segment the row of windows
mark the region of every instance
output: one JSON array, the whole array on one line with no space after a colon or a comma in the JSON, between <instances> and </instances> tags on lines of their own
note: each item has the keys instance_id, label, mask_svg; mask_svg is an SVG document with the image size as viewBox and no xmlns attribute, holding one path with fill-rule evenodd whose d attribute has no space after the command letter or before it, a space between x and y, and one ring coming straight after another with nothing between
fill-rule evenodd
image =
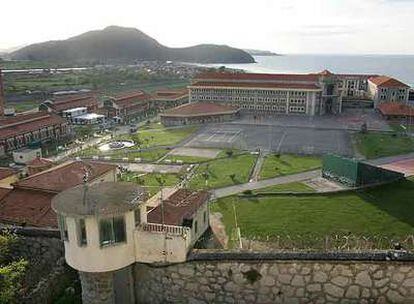
<instances>
[{"instance_id":1,"label":"row of windows","mask_svg":"<svg viewBox=\"0 0 414 304\"><path fill-rule=\"evenodd\" d=\"M231 95L238 95L255 96L259 95L268 96L285 96L289 93L290 96L306 96L307 92L305 91L289 91L267 90L233 90L213 89L192 89L191 91L192 95L198 95L196 94L203 95L210 94L230 96Z\"/></svg>"},{"instance_id":2,"label":"row of windows","mask_svg":"<svg viewBox=\"0 0 414 304\"><path fill-rule=\"evenodd\" d=\"M305 108L303 107L290 106L289 108L289 112L298 112L302 113L305 112Z\"/></svg>"},{"instance_id":3,"label":"row of windows","mask_svg":"<svg viewBox=\"0 0 414 304\"><path fill-rule=\"evenodd\" d=\"M121 243L126 241L126 232L125 221L123 216L116 217L104 218L99 220L99 240L101 246L107 246L112 244ZM87 246L87 235L85 221L84 219L76 219L76 227L77 241L79 246ZM66 219L63 215L59 215L58 220L59 227L61 234L62 239L69 242L68 233Z\"/></svg>"}]
</instances>

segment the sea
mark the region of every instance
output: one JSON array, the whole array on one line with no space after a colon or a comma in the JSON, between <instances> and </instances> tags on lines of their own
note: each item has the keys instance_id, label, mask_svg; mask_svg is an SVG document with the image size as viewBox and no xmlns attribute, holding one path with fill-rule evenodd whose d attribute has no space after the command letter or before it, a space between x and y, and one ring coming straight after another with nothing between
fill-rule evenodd
<instances>
[{"instance_id":1,"label":"sea","mask_svg":"<svg viewBox=\"0 0 414 304\"><path fill-rule=\"evenodd\" d=\"M378 74L390 76L396 78L414 88L414 55L282 55L280 56L254 56L256 63L242 64L209 64L204 66L218 67L223 65L229 68L242 69L248 72L261 73L305 73L318 72L327 69L334 73Z\"/></svg>"}]
</instances>

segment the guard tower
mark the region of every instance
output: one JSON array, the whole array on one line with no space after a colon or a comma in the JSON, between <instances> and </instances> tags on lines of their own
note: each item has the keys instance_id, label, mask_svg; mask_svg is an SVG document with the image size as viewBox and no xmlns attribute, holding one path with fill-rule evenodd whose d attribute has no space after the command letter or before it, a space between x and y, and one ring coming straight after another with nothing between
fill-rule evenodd
<instances>
[{"instance_id":1,"label":"guard tower","mask_svg":"<svg viewBox=\"0 0 414 304\"><path fill-rule=\"evenodd\" d=\"M115 303L115 290L119 289L125 292L126 288L114 288L114 278L120 270L124 269L135 262L134 233L136 222L140 222L140 207L147 197L145 190L135 184L114 182L102 182L91 186L81 185L62 192L55 197L52 202L52 207L58 215L58 219L65 250L65 259L70 266L79 271L82 284L82 295L83 303ZM123 302L134 303L133 292L128 300L123 294Z\"/></svg>"}]
</instances>

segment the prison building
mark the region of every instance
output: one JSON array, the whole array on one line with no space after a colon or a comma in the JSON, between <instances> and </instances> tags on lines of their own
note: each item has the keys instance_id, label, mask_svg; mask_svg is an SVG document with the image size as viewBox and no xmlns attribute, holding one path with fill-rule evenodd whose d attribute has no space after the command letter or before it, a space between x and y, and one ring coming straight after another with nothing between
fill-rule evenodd
<instances>
[{"instance_id":1,"label":"prison building","mask_svg":"<svg viewBox=\"0 0 414 304\"><path fill-rule=\"evenodd\" d=\"M410 86L396 79L386 76L379 76L375 77L368 78L368 93L374 102L375 109L380 104L386 102L392 102L407 103L409 98L409 94Z\"/></svg>"},{"instance_id":2,"label":"prison building","mask_svg":"<svg viewBox=\"0 0 414 304\"><path fill-rule=\"evenodd\" d=\"M80 108L86 108L86 112L93 112L97 110L99 106L98 102L95 95L91 94L84 94L80 96L63 97L47 100L43 102L43 103L39 105L39 110L44 111L52 112L60 115L64 115L64 113L73 109Z\"/></svg>"},{"instance_id":3,"label":"prison building","mask_svg":"<svg viewBox=\"0 0 414 304\"><path fill-rule=\"evenodd\" d=\"M162 111L168 109L173 108L178 106L189 102L189 98L188 89L166 89L162 90L157 90L152 96L152 101L150 105L158 111Z\"/></svg>"},{"instance_id":4,"label":"prison building","mask_svg":"<svg viewBox=\"0 0 414 304\"><path fill-rule=\"evenodd\" d=\"M238 106L226 105L218 104L210 102L196 102L194 103L185 104L166 111L160 114L161 123L166 126L192 125L196 124L211 123L230 121L238 117L239 113L239 109Z\"/></svg>"},{"instance_id":5,"label":"prison building","mask_svg":"<svg viewBox=\"0 0 414 304\"><path fill-rule=\"evenodd\" d=\"M135 118L142 118L147 116L150 109L151 96L142 91L132 91L134 92L123 93L115 96L109 97L104 101L104 107L106 111L107 116L115 119L121 122L127 122Z\"/></svg>"},{"instance_id":6,"label":"prison building","mask_svg":"<svg viewBox=\"0 0 414 304\"><path fill-rule=\"evenodd\" d=\"M80 161L70 161L60 165L38 172L26 178L19 180L15 179L9 186L8 192L0 187L0 224L7 225L13 225L44 228L58 228L58 222L56 216L51 207L52 198L64 190L80 185L84 184L85 172L88 172L88 185L104 182L113 182L117 180L117 166L105 163Z\"/></svg>"},{"instance_id":7,"label":"prison building","mask_svg":"<svg viewBox=\"0 0 414 304\"><path fill-rule=\"evenodd\" d=\"M342 98L348 100L348 99L352 100L354 99L363 100L367 100L367 99L371 100L371 96L368 93L368 80L371 78L376 77L379 75L369 74L337 74L340 80L339 87L342 93Z\"/></svg>"},{"instance_id":8,"label":"prison building","mask_svg":"<svg viewBox=\"0 0 414 304\"><path fill-rule=\"evenodd\" d=\"M342 108L342 99L340 86L341 82L338 76L326 70L322 72L313 74L268 74L215 72L215 73L208 72L198 75L189 87L190 98L190 102L209 102L218 103L240 107L243 112L300 114L313 116L326 114L330 113L335 114L340 113Z\"/></svg>"},{"instance_id":9,"label":"prison building","mask_svg":"<svg viewBox=\"0 0 414 304\"><path fill-rule=\"evenodd\" d=\"M379 112L385 119L395 121L401 123L413 124L414 122L414 107L408 104L399 103L393 102L385 102L378 105L378 110Z\"/></svg>"},{"instance_id":10,"label":"prison building","mask_svg":"<svg viewBox=\"0 0 414 304\"><path fill-rule=\"evenodd\" d=\"M33 145L37 145L53 141L54 142L59 142L66 139L71 134L71 130L66 120L56 114L41 112L36 113L22 114L11 117L6 117L0 118L0 154L9 153L15 150L27 147Z\"/></svg>"}]
</instances>

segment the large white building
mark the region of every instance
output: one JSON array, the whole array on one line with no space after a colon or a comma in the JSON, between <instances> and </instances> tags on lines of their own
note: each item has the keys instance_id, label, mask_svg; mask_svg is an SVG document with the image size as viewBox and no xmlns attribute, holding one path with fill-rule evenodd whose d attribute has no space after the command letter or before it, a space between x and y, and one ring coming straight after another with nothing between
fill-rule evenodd
<instances>
[{"instance_id":1,"label":"large white building","mask_svg":"<svg viewBox=\"0 0 414 304\"><path fill-rule=\"evenodd\" d=\"M190 102L207 102L227 104L239 107L243 110L258 113L275 113L315 115L334 114L341 113L343 99L373 99L376 106L378 98L382 100L380 94L375 93L375 89L370 84L374 83L379 87L392 83L398 91L403 90L404 98L397 97L395 101L404 102L408 100L408 86L394 79L384 76L352 74L334 74L325 70L319 73L303 74L266 74L244 73L203 73L197 76L189 87L190 97ZM377 79L389 79L380 85ZM389 101L388 95L384 101ZM390 98L393 96L391 92Z\"/></svg>"}]
</instances>

